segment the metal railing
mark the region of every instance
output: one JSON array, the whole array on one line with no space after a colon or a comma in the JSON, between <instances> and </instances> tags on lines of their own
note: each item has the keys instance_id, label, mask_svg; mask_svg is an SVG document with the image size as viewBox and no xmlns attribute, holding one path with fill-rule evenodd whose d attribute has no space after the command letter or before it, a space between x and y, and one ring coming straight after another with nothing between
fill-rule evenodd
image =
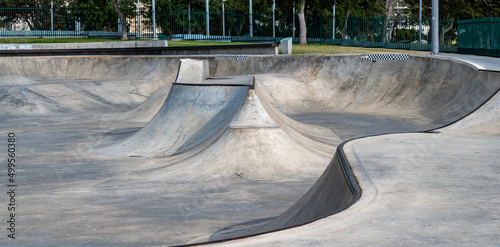
<instances>
[{"instance_id":1,"label":"metal railing","mask_svg":"<svg viewBox=\"0 0 500 247\"><path fill-rule=\"evenodd\" d=\"M500 56L500 18L487 18L464 20L457 20L458 29L457 33L459 42L458 45L458 52L466 54L471 54L495 56Z\"/></svg>"},{"instance_id":2,"label":"metal railing","mask_svg":"<svg viewBox=\"0 0 500 247\"><path fill-rule=\"evenodd\" d=\"M206 12L189 12L185 10L165 11L160 9L156 11L156 29L153 28L151 8L142 8L139 12L135 9L124 9L127 19L127 26L130 38L141 39L201 40L234 42L277 42L286 37L293 37L294 42L299 42L300 26L293 13L276 15L273 29L273 13L253 13L253 31L251 35L248 14L228 12L209 12L209 34L206 29ZM332 44L351 46L389 48L430 51L431 29L431 19L420 20L410 17L397 17L393 18L360 16L347 16L336 14L335 19L335 29L333 13L320 16L307 15L307 43ZM118 16L112 8L103 9L66 7L62 8L22 7L0 7L0 37L96 37L119 38L121 34L118 23ZM455 52L458 48L467 53L475 51L483 54L493 54L498 50L500 18L487 18L461 21L453 20L440 20L440 50L444 52ZM485 34L489 27L489 36Z\"/></svg>"}]
</instances>

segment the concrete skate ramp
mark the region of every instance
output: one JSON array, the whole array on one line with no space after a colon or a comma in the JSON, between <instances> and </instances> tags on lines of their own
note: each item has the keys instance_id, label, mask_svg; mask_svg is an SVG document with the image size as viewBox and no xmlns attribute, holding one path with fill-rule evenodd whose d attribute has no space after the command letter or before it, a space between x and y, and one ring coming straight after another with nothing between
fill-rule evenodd
<instances>
[{"instance_id":1,"label":"concrete skate ramp","mask_svg":"<svg viewBox=\"0 0 500 247\"><path fill-rule=\"evenodd\" d=\"M174 80L177 72L178 59L160 59L153 57L106 57L89 56L80 58L68 57L4 58L0 59L0 114L7 116L20 116L57 114L95 110L108 111L121 111L136 107L162 86L166 85L167 93L170 82ZM130 119L134 117L139 121L149 116L147 110L136 113L130 113Z\"/></svg>"},{"instance_id":2,"label":"concrete skate ramp","mask_svg":"<svg viewBox=\"0 0 500 247\"><path fill-rule=\"evenodd\" d=\"M212 84L204 86L202 81L200 86L186 84L174 83L162 107L151 121L139 131L121 141L105 147L100 146L94 148L98 153L123 156L173 156L187 151L196 147L204 148L220 136L227 127L244 102L249 89L249 85L231 86L221 85L214 81L205 81Z\"/></svg>"},{"instance_id":3,"label":"concrete skate ramp","mask_svg":"<svg viewBox=\"0 0 500 247\"><path fill-rule=\"evenodd\" d=\"M46 245L70 245L75 241L113 246L136 245L167 245L222 240L287 229L259 237L271 236L264 245L272 245L276 235L285 236L281 240L298 236L295 245L309 245L307 241L321 235L318 244L336 244L333 230L316 231L313 226L311 233L300 239L301 227L322 225L321 221L350 210L360 193L350 173L348 161L336 145L351 138L385 133L372 128L374 118L402 119L419 123L411 126L389 124L388 131L420 131L437 128L467 117L447 127L456 134L463 131L457 124L466 124L471 132L490 135L490 129L498 127L498 96L491 97L499 90L500 74L492 72L480 71L466 64L448 59L413 55L407 60L364 60L362 55L305 55L301 56L248 56L239 60L226 56L198 56L190 58L208 60L211 78L246 75L255 76L255 90L223 80L225 85L202 86L200 82L169 85L175 79L180 57L158 56L146 57L10 58L0 59L0 75L15 76L5 84L4 97L0 95L0 109L11 116L1 122L5 134L12 129L18 133L26 162L20 173L26 182L23 196L26 203L22 219L29 228L18 228L23 231L22 243L37 243L41 236L49 236L39 241ZM52 119L47 125L16 127L38 121L37 115L17 119L16 108L5 108L20 94L27 95L25 102L41 102L47 105L47 111L39 113ZM305 123L320 124L315 117L295 121L297 114L311 114L345 119L349 126L362 126L362 131L355 132L348 138L338 138L344 131L333 123L324 128ZM187 135L172 136L166 127L173 129L182 125L169 117L173 114L193 123L201 118L207 123L192 124ZM368 224L358 217L360 224L348 229L345 236L355 236L357 227ZM245 238L242 245L258 246L263 244ZM83 96L73 105L71 90ZM356 125L354 116L364 116L363 125ZM192 155L177 160L169 159L192 151ZM390 174L379 168L382 183ZM371 213L371 205L363 204L364 213ZM116 109L109 114L104 113L102 106ZM383 217L392 215L382 204ZM454 145L458 150L466 146L466 141ZM117 132L126 134L115 135L111 139L101 138ZM361 187L367 196L370 182ZM89 147L105 153L84 152ZM227 116L216 113L226 106ZM207 112L201 110L211 105L216 110ZM378 224L369 229L378 234ZM216 128L201 131L206 125ZM356 179L364 175L357 170ZM404 136L396 140L404 144ZM176 111L169 101L176 102ZM196 109L190 112L189 103ZM393 236L395 231L386 231ZM66 106L60 109L50 107ZM100 146L94 146L101 139Z\"/></svg>"},{"instance_id":4,"label":"concrete skate ramp","mask_svg":"<svg viewBox=\"0 0 500 247\"><path fill-rule=\"evenodd\" d=\"M475 108L457 121L451 121L444 127L435 129L432 133L404 133L367 137L349 141L339 147L339 157L346 157L345 162L349 162L363 190L362 198L350 208L341 213L304 226L285 230L252 238L228 242L228 246L316 246L320 245L359 246L381 245L392 246L404 243L414 246L427 245L449 245L449 243L459 243L467 245L495 245L499 234L492 229L499 225L495 215L500 207L495 191L499 189L498 160L498 148L500 133L500 73L474 70L472 78L489 78L492 90L481 98L482 102L476 99L469 101ZM318 212L326 212L325 202L330 200L327 192L338 193L333 186L328 186L332 181L324 177L339 178L329 172L332 163L309 192L291 208L260 230L278 229L292 225L286 222L302 223L295 217L311 219L318 216ZM475 83L475 80L463 83Z\"/></svg>"},{"instance_id":5,"label":"concrete skate ramp","mask_svg":"<svg viewBox=\"0 0 500 247\"><path fill-rule=\"evenodd\" d=\"M302 111L343 112L354 114L372 113L417 118L427 122L427 127L444 125L459 120L478 108L498 90L498 73L480 72L463 63L425 57L412 57L407 61L365 61L356 56L324 57L284 57L274 64L272 59L252 61L250 63L258 67L244 68L244 63L224 62L224 67L219 60L216 73L229 73L225 68L244 74L246 69L256 74L256 81L265 85L274 97L274 103L277 107L290 114ZM359 198L361 192L349 170L341 148L340 148L323 174L312 188L294 205L274 220L262 227L251 232L251 234L258 234L305 224L336 213L346 208ZM498 111L498 102L488 103L469 119L482 112L483 119L492 117L489 113ZM493 121L492 125L487 127L495 127L497 123Z\"/></svg>"},{"instance_id":6,"label":"concrete skate ramp","mask_svg":"<svg viewBox=\"0 0 500 247\"><path fill-rule=\"evenodd\" d=\"M496 135L500 135L500 89L495 95L477 110L472 113L459 121L452 124L443 128L438 129L438 131L448 132L462 134L475 134Z\"/></svg>"},{"instance_id":7,"label":"concrete skate ramp","mask_svg":"<svg viewBox=\"0 0 500 247\"><path fill-rule=\"evenodd\" d=\"M491 96L497 89L497 74L489 72L479 72L467 64L450 60L423 56L412 56L407 60L363 60L363 56L358 55L336 56L311 56L269 57L251 57L246 61L216 61L215 75L252 74L269 89L275 100L275 105L283 112L290 115L306 112L327 112L382 115L413 118L421 120L438 127L463 117Z\"/></svg>"},{"instance_id":8,"label":"concrete skate ramp","mask_svg":"<svg viewBox=\"0 0 500 247\"><path fill-rule=\"evenodd\" d=\"M164 59L158 57L146 56L83 56L79 57L34 57L26 58L4 57L0 58L0 75L21 75L39 81L88 80L97 80L101 81L106 80L131 80L146 81L161 80L171 82L175 79L180 58Z\"/></svg>"}]
</instances>

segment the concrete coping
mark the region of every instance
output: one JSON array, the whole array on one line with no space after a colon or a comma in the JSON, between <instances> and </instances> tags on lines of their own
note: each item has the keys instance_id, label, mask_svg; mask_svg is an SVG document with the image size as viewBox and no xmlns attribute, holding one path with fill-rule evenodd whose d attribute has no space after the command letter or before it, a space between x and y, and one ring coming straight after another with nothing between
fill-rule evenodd
<instances>
[{"instance_id":1,"label":"concrete coping","mask_svg":"<svg viewBox=\"0 0 500 247\"><path fill-rule=\"evenodd\" d=\"M146 47L168 47L168 41L164 40L157 41L126 41L104 42L99 42L77 43L44 43L22 44L0 44L0 50L42 50L65 49L89 49L112 48L123 48Z\"/></svg>"},{"instance_id":2,"label":"concrete coping","mask_svg":"<svg viewBox=\"0 0 500 247\"><path fill-rule=\"evenodd\" d=\"M254 76L228 76L226 77L213 77L209 78L206 80L195 82L184 82L186 81L178 82L174 82L173 84L181 85L198 86L247 86L251 89L255 88L254 87L254 80L255 82Z\"/></svg>"}]
</instances>

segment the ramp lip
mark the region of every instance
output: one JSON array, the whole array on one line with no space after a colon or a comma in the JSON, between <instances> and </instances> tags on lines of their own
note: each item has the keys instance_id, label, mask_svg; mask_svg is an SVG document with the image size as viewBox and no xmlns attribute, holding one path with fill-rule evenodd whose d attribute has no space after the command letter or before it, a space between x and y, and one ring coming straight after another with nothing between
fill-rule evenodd
<instances>
[{"instance_id":1,"label":"ramp lip","mask_svg":"<svg viewBox=\"0 0 500 247\"><path fill-rule=\"evenodd\" d=\"M180 81L173 82L173 84L191 86L247 86L251 88L249 89L254 89L255 80L254 76L225 76L223 77L210 77L206 80L198 82L192 82Z\"/></svg>"}]
</instances>

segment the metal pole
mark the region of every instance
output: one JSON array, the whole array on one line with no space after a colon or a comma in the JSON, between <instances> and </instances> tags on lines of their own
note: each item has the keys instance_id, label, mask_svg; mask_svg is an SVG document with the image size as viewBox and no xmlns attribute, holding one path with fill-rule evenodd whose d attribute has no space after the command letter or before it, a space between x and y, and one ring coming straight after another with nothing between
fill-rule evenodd
<instances>
[{"instance_id":1,"label":"metal pole","mask_svg":"<svg viewBox=\"0 0 500 247\"><path fill-rule=\"evenodd\" d=\"M188 23L189 21L188 26L189 30L188 28L188 34L191 34L191 24L190 26L191 22L191 14L190 1L188 4Z\"/></svg>"},{"instance_id":2,"label":"metal pole","mask_svg":"<svg viewBox=\"0 0 500 247\"><path fill-rule=\"evenodd\" d=\"M437 0L432 0L432 37L431 54L435 55L439 54L439 1Z\"/></svg>"},{"instance_id":3,"label":"metal pole","mask_svg":"<svg viewBox=\"0 0 500 247\"><path fill-rule=\"evenodd\" d=\"M121 33L122 31L122 27L120 22L120 18L118 16L118 33ZM120 0L117 0L117 1L119 5Z\"/></svg>"},{"instance_id":4,"label":"metal pole","mask_svg":"<svg viewBox=\"0 0 500 247\"><path fill-rule=\"evenodd\" d=\"M252 0L249 0L249 14L250 30L250 36L252 39L253 35L253 23L252 8Z\"/></svg>"},{"instance_id":5,"label":"metal pole","mask_svg":"<svg viewBox=\"0 0 500 247\"><path fill-rule=\"evenodd\" d=\"M207 34L205 35L209 36L210 32L209 27L210 29L209 24L209 0L206 0L206 32Z\"/></svg>"},{"instance_id":6,"label":"metal pole","mask_svg":"<svg viewBox=\"0 0 500 247\"><path fill-rule=\"evenodd\" d=\"M51 0L51 30L52 32L54 28L53 24L54 18L53 5L53 1Z\"/></svg>"},{"instance_id":7,"label":"metal pole","mask_svg":"<svg viewBox=\"0 0 500 247\"><path fill-rule=\"evenodd\" d=\"M152 14L153 20L153 39L155 40L157 39L156 26L156 15L155 4L155 0L153 0L152 3L152 12L153 16Z\"/></svg>"},{"instance_id":8,"label":"metal pole","mask_svg":"<svg viewBox=\"0 0 500 247\"><path fill-rule=\"evenodd\" d=\"M141 33L141 28L140 23L141 25L140 10L140 0L138 0L137 3L137 10L138 20L137 27L139 35L139 38Z\"/></svg>"},{"instance_id":9,"label":"metal pole","mask_svg":"<svg viewBox=\"0 0 500 247\"><path fill-rule=\"evenodd\" d=\"M275 27L276 23L275 18L275 0L273 0L272 11L273 9L273 38L275 38Z\"/></svg>"},{"instance_id":10,"label":"metal pole","mask_svg":"<svg viewBox=\"0 0 500 247\"><path fill-rule=\"evenodd\" d=\"M292 33L293 31L292 35L292 38L295 38L295 7L293 7L293 14Z\"/></svg>"},{"instance_id":11,"label":"metal pole","mask_svg":"<svg viewBox=\"0 0 500 247\"><path fill-rule=\"evenodd\" d=\"M223 37L225 37L225 13L224 4L225 0L222 0L222 20L223 24L222 22L223 26L222 24L223 28Z\"/></svg>"},{"instance_id":12,"label":"metal pole","mask_svg":"<svg viewBox=\"0 0 500 247\"><path fill-rule=\"evenodd\" d=\"M419 5L419 44L421 44L422 34L422 0L420 0Z\"/></svg>"},{"instance_id":13,"label":"metal pole","mask_svg":"<svg viewBox=\"0 0 500 247\"><path fill-rule=\"evenodd\" d=\"M335 3L334 1L333 10L333 27L332 38L334 41L335 37L335 23L336 25L335 20L336 17L335 12L336 12L335 9L336 5L335 7Z\"/></svg>"}]
</instances>

